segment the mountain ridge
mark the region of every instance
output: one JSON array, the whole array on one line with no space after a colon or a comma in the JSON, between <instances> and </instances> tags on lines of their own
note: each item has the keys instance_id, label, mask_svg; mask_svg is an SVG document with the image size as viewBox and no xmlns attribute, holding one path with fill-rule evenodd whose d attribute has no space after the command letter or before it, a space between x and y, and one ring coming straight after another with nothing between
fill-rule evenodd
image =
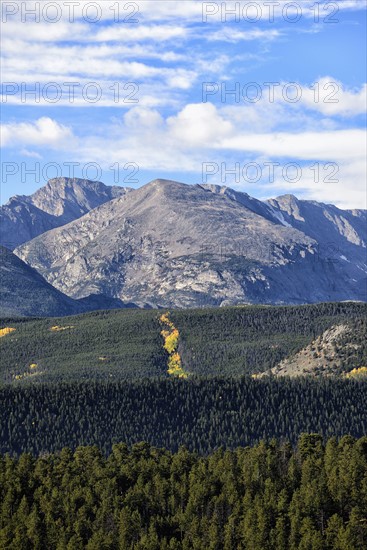
<instances>
[{"instance_id":1,"label":"mountain ridge","mask_svg":"<svg viewBox=\"0 0 367 550\"><path fill-rule=\"evenodd\" d=\"M354 217L334 207L305 205L296 198L288 200L298 201L289 214L285 199L262 202L243 193L219 186L190 185L163 179L157 179L95 208L81 217L25 243L15 250L16 254L39 271L54 286L72 298L82 298L90 294L102 294L129 302L149 304L154 307L195 307L252 303L302 303L322 301L366 300L366 273L364 223L364 211ZM306 212L309 221L301 221L300 209Z\"/></svg>"},{"instance_id":2,"label":"mountain ridge","mask_svg":"<svg viewBox=\"0 0 367 550\"><path fill-rule=\"evenodd\" d=\"M16 195L10 198L6 204L0 207L0 224L1 230L0 243L12 250L23 243L28 241L47 231L66 224L82 216L91 210L110 200L129 192L130 188L114 186L108 186L100 182L77 178L61 178L50 179L44 186L31 195Z\"/></svg>"}]
</instances>

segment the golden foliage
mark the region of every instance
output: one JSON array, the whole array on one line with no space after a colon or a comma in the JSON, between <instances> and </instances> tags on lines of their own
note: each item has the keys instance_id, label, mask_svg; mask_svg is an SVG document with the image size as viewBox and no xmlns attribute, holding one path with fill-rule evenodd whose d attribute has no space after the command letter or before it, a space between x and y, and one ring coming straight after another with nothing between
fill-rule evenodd
<instances>
[{"instance_id":1,"label":"golden foliage","mask_svg":"<svg viewBox=\"0 0 367 550\"><path fill-rule=\"evenodd\" d=\"M21 380L32 377L38 376L44 373L42 372L44 371L35 371L31 372L29 371L21 374L19 374L13 375L13 379L18 381Z\"/></svg>"},{"instance_id":2,"label":"golden foliage","mask_svg":"<svg viewBox=\"0 0 367 550\"><path fill-rule=\"evenodd\" d=\"M174 352L169 358L168 363L168 373L172 375L176 376L180 378L187 378L187 374L182 368L181 358L178 352Z\"/></svg>"},{"instance_id":3,"label":"golden foliage","mask_svg":"<svg viewBox=\"0 0 367 550\"><path fill-rule=\"evenodd\" d=\"M17 330L14 328L6 327L1 329L0 330L0 338L6 336L6 335L11 333Z\"/></svg>"},{"instance_id":4,"label":"golden foliage","mask_svg":"<svg viewBox=\"0 0 367 550\"><path fill-rule=\"evenodd\" d=\"M169 312L161 315L160 318L161 323L167 326L170 330L163 329L160 334L164 337L164 342L163 346L169 355L168 362L168 374L181 378L187 378L188 374L184 371L182 367L182 363L180 355L177 350L178 346L179 338L179 333L178 329L174 326L173 322L169 318Z\"/></svg>"},{"instance_id":5,"label":"golden foliage","mask_svg":"<svg viewBox=\"0 0 367 550\"><path fill-rule=\"evenodd\" d=\"M169 316L169 312L166 313L161 315L160 320L162 323L167 325L168 326L172 329L174 328L174 324L170 321Z\"/></svg>"},{"instance_id":6,"label":"golden foliage","mask_svg":"<svg viewBox=\"0 0 367 550\"><path fill-rule=\"evenodd\" d=\"M61 331L75 328L76 327L71 325L69 326L59 326L57 325L50 328L50 330L54 332L57 332Z\"/></svg>"},{"instance_id":7,"label":"golden foliage","mask_svg":"<svg viewBox=\"0 0 367 550\"><path fill-rule=\"evenodd\" d=\"M13 379L16 380L22 380L26 378L37 376L43 374L43 371L36 370L38 369L38 364L36 363L31 363L28 368L28 371L24 372L25 373L13 375Z\"/></svg>"},{"instance_id":8,"label":"golden foliage","mask_svg":"<svg viewBox=\"0 0 367 550\"><path fill-rule=\"evenodd\" d=\"M361 376L367 376L367 367L363 366L359 368L355 368L351 371L347 373L346 372L346 377L349 378Z\"/></svg>"},{"instance_id":9,"label":"golden foliage","mask_svg":"<svg viewBox=\"0 0 367 550\"><path fill-rule=\"evenodd\" d=\"M177 329L175 329L165 337L165 340L164 347L169 354L170 354L174 353L178 346L179 332Z\"/></svg>"},{"instance_id":10,"label":"golden foliage","mask_svg":"<svg viewBox=\"0 0 367 550\"><path fill-rule=\"evenodd\" d=\"M172 354L169 359L168 362L168 367L174 369L181 368L181 360L180 356L178 352Z\"/></svg>"}]
</instances>

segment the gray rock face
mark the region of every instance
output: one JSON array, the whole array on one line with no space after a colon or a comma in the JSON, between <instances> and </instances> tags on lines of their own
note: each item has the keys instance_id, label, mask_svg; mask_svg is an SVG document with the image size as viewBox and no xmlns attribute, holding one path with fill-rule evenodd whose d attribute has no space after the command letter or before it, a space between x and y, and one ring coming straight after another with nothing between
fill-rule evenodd
<instances>
[{"instance_id":1,"label":"gray rock face","mask_svg":"<svg viewBox=\"0 0 367 550\"><path fill-rule=\"evenodd\" d=\"M49 230L66 224L82 216L91 210L110 200L125 194L130 189L116 186L111 187L99 182L74 178L56 178L51 180L43 187L30 196L14 196L5 205L0 208L0 243L12 250L17 246Z\"/></svg>"},{"instance_id":2,"label":"gray rock face","mask_svg":"<svg viewBox=\"0 0 367 550\"><path fill-rule=\"evenodd\" d=\"M333 205L320 203L313 201L299 200L292 195L285 195L266 201L272 210L282 223L291 225L324 245L333 243L337 246L340 246L346 252L351 245L353 253L359 252L363 253L366 249L367 235L367 210L341 210Z\"/></svg>"},{"instance_id":3,"label":"gray rock face","mask_svg":"<svg viewBox=\"0 0 367 550\"><path fill-rule=\"evenodd\" d=\"M184 184L165 180L156 180L98 207L71 223L50 231L17 248L15 253L36 269L56 288L74 298L82 298L91 294L102 294L128 302L168 307L188 307L245 303L298 303L341 300L366 300L366 261L362 261L365 250L364 211L356 215L323 205L315 206L317 214L325 217L327 227L336 227L330 234L348 248L347 259L331 257L319 246L330 238L323 226L317 229L316 213L306 211L311 220L302 221L303 205L298 206L297 220L270 201L266 203L226 188ZM352 228L341 220L343 215Z\"/></svg>"},{"instance_id":4,"label":"gray rock face","mask_svg":"<svg viewBox=\"0 0 367 550\"><path fill-rule=\"evenodd\" d=\"M240 203L240 204L253 212L278 225L282 225L282 223L278 216L268 204L252 197L243 192L239 192L225 186L206 184L202 184L201 187L206 190L210 191L217 194L224 195L229 198Z\"/></svg>"},{"instance_id":5,"label":"gray rock face","mask_svg":"<svg viewBox=\"0 0 367 550\"><path fill-rule=\"evenodd\" d=\"M344 264L349 277L356 283L362 275L366 284L367 246L367 210L342 210L332 205L311 201L299 200L290 194L267 201L269 205L284 223L303 232L303 233L318 242L318 254L336 264ZM367 291L366 285L363 291Z\"/></svg>"}]
</instances>

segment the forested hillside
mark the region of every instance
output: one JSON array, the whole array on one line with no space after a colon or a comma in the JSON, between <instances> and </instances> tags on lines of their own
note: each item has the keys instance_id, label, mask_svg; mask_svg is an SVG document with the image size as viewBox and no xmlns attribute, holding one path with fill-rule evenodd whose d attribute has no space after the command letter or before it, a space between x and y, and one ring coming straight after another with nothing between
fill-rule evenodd
<instances>
[{"instance_id":1,"label":"forested hillside","mask_svg":"<svg viewBox=\"0 0 367 550\"><path fill-rule=\"evenodd\" d=\"M181 353L184 367L198 375L231 375L250 374L262 372L274 366L282 359L291 355L313 341L317 335L321 334L329 327L342 323L351 326L349 339L341 339L334 352L342 358L342 368L335 369L334 374L351 370L352 365L364 365L367 361L367 306L363 303L329 303L303 306L269 307L263 306L208 309L198 310L176 310L172 312L171 318L180 331Z\"/></svg>"},{"instance_id":2,"label":"forested hillside","mask_svg":"<svg viewBox=\"0 0 367 550\"><path fill-rule=\"evenodd\" d=\"M1 363L0 422L0 548L12 550L101 550L165 550L359 550L367 547L367 408L367 384L363 375L367 363L366 304L353 303L328 304L285 307L244 306L231 308L192 310L125 310L105 311L58 319L2 319L0 327ZM347 327L329 349L331 376L288 378L254 378L248 375L268 371L282 360L303 353L305 346L317 357L322 340L318 337L334 326Z\"/></svg>"},{"instance_id":3,"label":"forested hillside","mask_svg":"<svg viewBox=\"0 0 367 550\"><path fill-rule=\"evenodd\" d=\"M279 307L249 306L187 310L171 310L169 317L177 332L177 352L181 360L179 372L185 372L189 376L231 375L258 374L276 366L283 359L292 355L313 342L315 338L334 325L346 324L350 328L333 350L339 361L330 361L330 372L337 374L365 366L367 362L366 304L351 303L327 304ZM167 377L175 374L175 370L168 366L169 359L162 334L162 311L130 309L98 312L76 316L50 319L1 319L0 329L11 328L16 329L1 338L0 377L1 382L19 384L66 381L139 379L143 377Z\"/></svg>"},{"instance_id":4,"label":"forested hillside","mask_svg":"<svg viewBox=\"0 0 367 550\"><path fill-rule=\"evenodd\" d=\"M96 447L79 447L74 454L67 447L59 453L36 458L23 453L18 460L0 456L0 499L1 503L0 547L15 550L83 550L169 550L364 550L367 544L367 437L356 440L347 435L338 441L332 437L324 444L320 435L301 435L296 451L287 443L274 441L232 451L219 450L205 458L181 448L175 454L140 443L130 448L123 444L115 445L106 459Z\"/></svg>"},{"instance_id":5,"label":"forested hillside","mask_svg":"<svg viewBox=\"0 0 367 550\"><path fill-rule=\"evenodd\" d=\"M134 381L77 383L50 385L5 386L0 389L0 452L15 454L30 452L41 455L60 450L65 446L96 445L105 453L109 453L114 443L124 442L130 444L144 440L153 445L174 451L183 445L202 454L208 453L221 446L228 448L255 444L262 439L287 438L294 444L301 433L317 432L326 437L349 434L358 437L365 435L367 427L367 384L360 380L327 378L314 380L309 378L293 379L270 379L254 380L250 377L239 378L181 379L166 379Z\"/></svg>"}]
</instances>

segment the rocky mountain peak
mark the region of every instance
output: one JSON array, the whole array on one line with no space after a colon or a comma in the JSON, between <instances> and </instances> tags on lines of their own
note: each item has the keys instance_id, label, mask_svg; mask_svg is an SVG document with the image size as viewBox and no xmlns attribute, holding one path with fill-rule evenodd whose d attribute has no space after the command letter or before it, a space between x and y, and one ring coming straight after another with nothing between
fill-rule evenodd
<instances>
[{"instance_id":1,"label":"rocky mountain peak","mask_svg":"<svg viewBox=\"0 0 367 550\"><path fill-rule=\"evenodd\" d=\"M301 213L301 206L300 202L297 197L292 194L285 194L274 199L270 199L268 202L271 206L276 208L287 214L296 220L304 222L305 221Z\"/></svg>"},{"instance_id":2,"label":"rocky mountain peak","mask_svg":"<svg viewBox=\"0 0 367 550\"><path fill-rule=\"evenodd\" d=\"M0 242L11 249L47 231L66 224L79 218L93 209L107 202L124 195L129 192L130 188L106 185L101 182L75 178L60 177L49 180L47 184L29 196L24 195L12 197L0 210Z\"/></svg>"},{"instance_id":3,"label":"rocky mountain peak","mask_svg":"<svg viewBox=\"0 0 367 550\"><path fill-rule=\"evenodd\" d=\"M184 191L189 191L191 186L187 184L166 179L155 179L140 188L143 192L145 191L149 192L152 191L156 192L157 191L165 193L177 193L179 190Z\"/></svg>"}]
</instances>

